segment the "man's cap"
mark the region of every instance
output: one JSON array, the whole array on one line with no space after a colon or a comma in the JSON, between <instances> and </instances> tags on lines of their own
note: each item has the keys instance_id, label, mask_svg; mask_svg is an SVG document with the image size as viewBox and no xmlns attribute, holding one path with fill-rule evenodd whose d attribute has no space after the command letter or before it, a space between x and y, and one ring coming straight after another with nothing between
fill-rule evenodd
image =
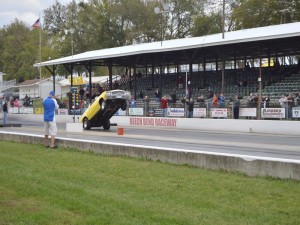
<instances>
[{"instance_id":1,"label":"man's cap","mask_svg":"<svg viewBox=\"0 0 300 225\"><path fill-rule=\"evenodd\" d=\"M50 91L49 95L51 96L55 96L55 92L54 91Z\"/></svg>"}]
</instances>

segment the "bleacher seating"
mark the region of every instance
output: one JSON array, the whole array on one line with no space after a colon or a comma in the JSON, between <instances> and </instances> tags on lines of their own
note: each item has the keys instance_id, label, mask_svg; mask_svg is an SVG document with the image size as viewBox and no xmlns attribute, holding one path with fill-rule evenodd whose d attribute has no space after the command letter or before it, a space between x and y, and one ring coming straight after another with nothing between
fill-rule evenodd
<instances>
[{"instance_id":1,"label":"bleacher seating","mask_svg":"<svg viewBox=\"0 0 300 225\"><path fill-rule=\"evenodd\" d=\"M262 96L270 95L271 101L278 102L278 100L282 94L287 94L291 92L295 94L300 91L300 73L292 74L295 70L295 67L292 66L288 67L284 67L279 71L275 71L274 68L262 68ZM183 89L178 89L177 84L177 79L180 74L186 80L186 74L184 73L176 74L178 73L172 73L161 76L155 73L153 81L151 74L137 78L136 85L137 102L141 107L143 104L142 99L138 98L139 93L142 92L144 97L146 94L150 99L151 104L160 104L155 102L155 94L154 96L155 89L160 87L162 83L162 96L169 96L174 91L176 91L177 103L181 103L180 99L186 95L185 84ZM258 78L260 72L258 68L252 68L247 70L241 69L234 70L234 69L225 70L224 79L224 94L227 100L227 101L235 95L239 95L243 100L252 93L256 93L258 95L259 89ZM222 91L222 72L220 71L197 71L187 78L191 83L191 87L192 95L194 99L203 94L206 98L211 90L218 94ZM134 81L132 76L132 80L131 91L130 89L129 76L120 78L120 89L128 90L134 93ZM245 85L239 85L241 81Z\"/></svg>"}]
</instances>

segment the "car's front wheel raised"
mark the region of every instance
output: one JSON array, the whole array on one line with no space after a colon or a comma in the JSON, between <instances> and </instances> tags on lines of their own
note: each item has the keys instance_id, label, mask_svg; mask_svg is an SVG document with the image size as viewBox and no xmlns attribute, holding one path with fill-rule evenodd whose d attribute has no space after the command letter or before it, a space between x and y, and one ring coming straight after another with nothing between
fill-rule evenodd
<instances>
[{"instance_id":1,"label":"car's front wheel raised","mask_svg":"<svg viewBox=\"0 0 300 225\"><path fill-rule=\"evenodd\" d=\"M88 130L91 128L91 123L88 119L88 118L85 117L83 121L83 129Z\"/></svg>"}]
</instances>

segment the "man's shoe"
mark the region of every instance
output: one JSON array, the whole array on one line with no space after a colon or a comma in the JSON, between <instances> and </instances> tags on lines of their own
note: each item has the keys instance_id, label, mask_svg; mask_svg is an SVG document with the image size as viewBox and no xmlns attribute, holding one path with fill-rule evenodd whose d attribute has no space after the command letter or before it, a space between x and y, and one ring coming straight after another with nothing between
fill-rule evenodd
<instances>
[{"instance_id":1,"label":"man's shoe","mask_svg":"<svg viewBox=\"0 0 300 225\"><path fill-rule=\"evenodd\" d=\"M57 148L57 145L55 145L53 146L49 147L53 149Z\"/></svg>"}]
</instances>

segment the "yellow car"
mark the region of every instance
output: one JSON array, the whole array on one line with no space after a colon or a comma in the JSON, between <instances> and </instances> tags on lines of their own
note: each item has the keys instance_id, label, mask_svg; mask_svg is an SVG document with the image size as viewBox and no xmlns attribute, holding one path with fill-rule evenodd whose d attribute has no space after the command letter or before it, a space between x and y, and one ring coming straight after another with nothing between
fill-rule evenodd
<instances>
[{"instance_id":1,"label":"yellow car","mask_svg":"<svg viewBox=\"0 0 300 225\"><path fill-rule=\"evenodd\" d=\"M110 129L110 119L120 108L125 111L127 107L127 101L129 101L131 97L130 93L126 91L122 90L112 90L103 92L100 96L96 97L95 101L93 102L80 118L79 122L83 123L83 129L89 129L92 127L103 127L104 131Z\"/></svg>"}]
</instances>

